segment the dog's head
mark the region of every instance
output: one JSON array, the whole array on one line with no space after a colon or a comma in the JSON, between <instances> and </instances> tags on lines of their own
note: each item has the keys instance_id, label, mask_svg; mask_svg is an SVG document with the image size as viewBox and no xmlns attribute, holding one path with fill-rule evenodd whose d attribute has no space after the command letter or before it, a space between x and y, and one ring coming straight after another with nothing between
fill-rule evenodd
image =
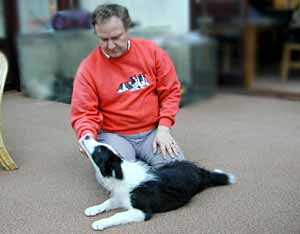
<instances>
[{"instance_id":1,"label":"dog's head","mask_svg":"<svg viewBox=\"0 0 300 234\"><path fill-rule=\"evenodd\" d=\"M117 179L123 179L123 175L121 167L122 161L123 160L110 149L108 147L101 145L97 145L99 146L96 146L93 153L92 154L92 158L96 165L98 166L103 177L114 177Z\"/></svg>"}]
</instances>

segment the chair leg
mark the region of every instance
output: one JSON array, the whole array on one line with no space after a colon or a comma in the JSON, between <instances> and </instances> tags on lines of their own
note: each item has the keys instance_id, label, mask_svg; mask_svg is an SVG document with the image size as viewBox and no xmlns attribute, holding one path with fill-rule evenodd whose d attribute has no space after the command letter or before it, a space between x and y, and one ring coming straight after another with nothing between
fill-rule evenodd
<instances>
[{"instance_id":1,"label":"chair leg","mask_svg":"<svg viewBox=\"0 0 300 234\"><path fill-rule=\"evenodd\" d=\"M0 147L0 162L4 169L7 170L13 170L18 168L16 164L9 155L5 147Z\"/></svg>"},{"instance_id":2,"label":"chair leg","mask_svg":"<svg viewBox=\"0 0 300 234\"><path fill-rule=\"evenodd\" d=\"M281 80L283 81L287 81L288 79L289 66L290 60L290 58L291 54L290 56L291 51L288 45L285 45L284 47L282 59L281 76Z\"/></svg>"},{"instance_id":3,"label":"chair leg","mask_svg":"<svg viewBox=\"0 0 300 234\"><path fill-rule=\"evenodd\" d=\"M0 163L4 168L6 170L10 170L17 169L17 165L16 164L10 156L4 144L2 134L2 111L1 111L3 95L4 87L7 75L8 69L8 63L5 55L0 51Z\"/></svg>"},{"instance_id":4,"label":"chair leg","mask_svg":"<svg viewBox=\"0 0 300 234\"><path fill-rule=\"evenodd\" d=\"M3 142L2 136L0 132L0 163L6 171L7 170L13 170L18 168L16 164L10 156Z\"/></svg>"}]
</instances>

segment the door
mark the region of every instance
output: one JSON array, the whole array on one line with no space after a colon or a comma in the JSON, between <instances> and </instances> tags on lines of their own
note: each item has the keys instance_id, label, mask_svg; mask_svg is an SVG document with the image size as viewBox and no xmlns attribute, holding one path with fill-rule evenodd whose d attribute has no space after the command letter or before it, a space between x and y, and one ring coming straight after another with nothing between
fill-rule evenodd
<instances>
[{"instance_id":1,"label":"door","mask_svg":"<svg viewBox=\"0 0 300 234\"><path fill-rule=\"evenodd\" d=\"M18 90L20 89L19 82L19 72L17 63L17 59L16 42L15 38L17 30L17 8L16 4L17 4L16 0L4 1L6 0L0 0L0 50L4 52L8 60L9 66L8 76L6 82L5 89L8 90L14 89Z\"/></svg>"}]
</instances>

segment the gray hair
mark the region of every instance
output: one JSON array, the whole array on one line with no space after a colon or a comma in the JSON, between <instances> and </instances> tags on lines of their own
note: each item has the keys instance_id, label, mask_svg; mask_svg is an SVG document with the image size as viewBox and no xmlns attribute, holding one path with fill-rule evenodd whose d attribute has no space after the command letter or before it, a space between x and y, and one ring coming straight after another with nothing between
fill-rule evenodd
<instances>
[{"instance_id":1,"label":"gray hair","mask_svg":"<svg viewBox=\"0 0 300 234\"><path fill-rule=\"evenodd\" d=\"M127 8L121 5L117 4L102 4L97 7L92 14L92 25L94 26L98 23L104 23L112 17L115 16L121 19L123 23L124 28L127 30L129 29L131 23L131 19Z\"/></svg>"}]
</instances>

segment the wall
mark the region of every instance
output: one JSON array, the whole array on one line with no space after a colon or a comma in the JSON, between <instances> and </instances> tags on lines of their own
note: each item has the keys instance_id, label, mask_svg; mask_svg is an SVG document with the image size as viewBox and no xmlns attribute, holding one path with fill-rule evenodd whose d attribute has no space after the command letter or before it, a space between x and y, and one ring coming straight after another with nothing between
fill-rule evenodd
<instances>
[{"instance_id":1,"label":"wall","mask_svg":"<svg viewBox=\"0 0 300 234\"><path fill-rule=\"evenodd\" d=\"M0 39L3 38L5 38L5 27L4 22L5 24L4 13L4 1L2 0L0 0Z\"/></svg>"},{"instance_id":2,"label":"wall","mask_svg":"<svg viewBox=\"0 0 300 234\"><path fill-rule=\"evenodd\" d=\"M153 27L162 26L170 28L171 31L178 33L185 33L189 31L189 0L153 0L149 1L133 0L81 0L80 6L92 12L98 4L107 3L118 3L124 5L129 9L132 19L140 23L142 27ZM19 1L20 32L24 34L25 33L46 32L50 30L49 20L51 16L51 4L54 0L27 0L25 1Z\"/></svg>"},{"instance_id":3,"label":"wall","mask_svg":"<svg viewBox=\"0 0 300 234\"><path fill-rule=\"evenodd\" d=\"M51 11L50 6L53 1L54 0L28 0L24 1L18 1L18 7L20 27L20 34L35 33L46 32L51 31L50 22L51 15Z\"/></svg>"},{"instance_id":4,"label":"wall","mask_svg":"<svg viewBox=\"0 0 300 234\"><path fill-rule=\"evenodd\" d=\"M107 3L118 3L126 6L129 10L131 17L133 21L138 21L142 27L148 27L165 26L170 27L170 30L179 33L185 33L189 31L189 0L153 0L149 1L133 0L82 0L80 6L92 12L98 4Z\"/></svg>"}]
</instances>

